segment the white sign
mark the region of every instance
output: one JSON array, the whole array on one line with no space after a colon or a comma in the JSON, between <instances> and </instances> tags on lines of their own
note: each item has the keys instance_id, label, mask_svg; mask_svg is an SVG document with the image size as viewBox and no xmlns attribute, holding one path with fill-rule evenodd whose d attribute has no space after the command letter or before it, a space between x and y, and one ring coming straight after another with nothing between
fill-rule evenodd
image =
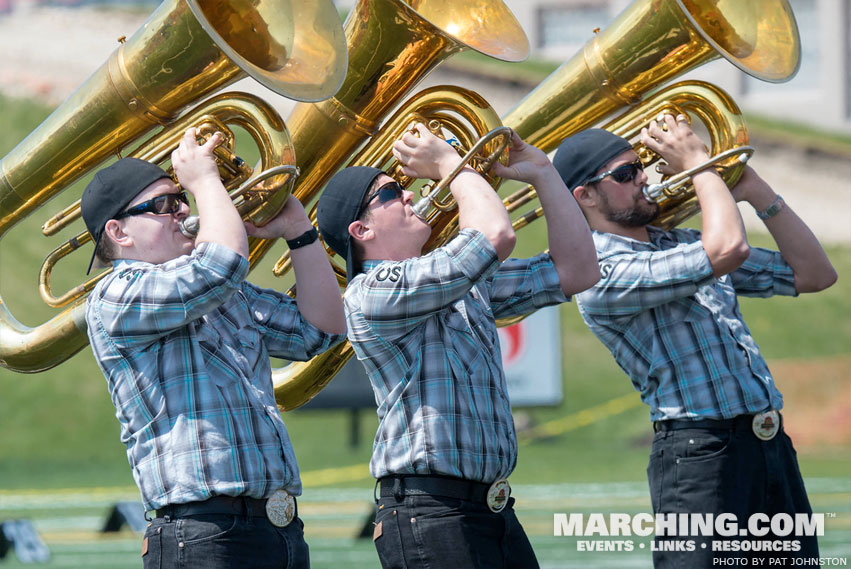
<instances>
[{"instance_id":1,"label":"white sign","mask_svg":"<svg viewBox=\"0 0 851 569\"><path fill-rule=\"evenodd\" d=\"M511 326L498 329L503 361L510 399L513 407L549 405L558 405L562 400L559 310L558 306L552 306L537 311L528 317Z\"/></svg>"}]
</instances>

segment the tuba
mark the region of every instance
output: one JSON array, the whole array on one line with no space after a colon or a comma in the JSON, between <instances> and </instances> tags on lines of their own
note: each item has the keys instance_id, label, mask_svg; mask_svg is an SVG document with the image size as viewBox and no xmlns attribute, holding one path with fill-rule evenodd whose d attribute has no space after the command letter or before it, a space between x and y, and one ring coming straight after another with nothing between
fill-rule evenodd
<instances>
[{"instance_id":1,"label":"tuba","mask_svg":"<svg viewBox=\"0 0 851 569\"><path fill-rule=\"evenodd\" d=\"M528 56L529 46L525 33L502 0L459 0L452 2L441 0L358 0L344 23L346 42L349 47L349 64L344 83L332 98L314 104L298 103L286 119L299 154L297 158L300 175L293 193L305 206L313 200L330 177L362 144L376 133L383 120L424 77L451 55L470 49L506 62L520 62ZM251 255L263 256L271 246L271 241L250 239Z\"/></svg>"},{"instance_id":2,"label":"tuba","mask_svg":"<svg viewBox=\"0 0 851 569\"><path fill-rule=\"evenodd\" d=\"M465 154L462 164L468 163L482 173L494 189L498 188L500 180L486 173L493 161L501 157L510 140L510 131L502 126L497 114L483 98L474 92L460 87L439 86L427 89L412 97L390 117L382 128L359 153L352 158L350 164L375 167L384 170L406 188L413 189L416 180L401 173L401 166L392 155L392 146L416 121L426 124L432 132L450 140L458 151ZM306 403L327 385L353 354L352 346L346 341L306 362L294 362L285 367L273 371L273 383L279 408L283 411L291 410ZM427 250L441 245L457 231L457 216L455 209L442 190L454 176L448 176L437 185L429 184L419 189L425 197L417 203L421 215L432 228L432 234L426 245ZM274 267L273 272L279 277L290 270L289 258L286 254ZM345 268L335 267L336 271L345 282ZM315 220L316 210L315 206L310 214Z\"/></svg>"},{"instance_id":3,"label":"tuba","mask_svg":"<svg viewBox=\"0 0 851 569\"><path fill-rule=\"evenodd\" d=\"M169 0L161 4L133 36L124 42L86 82L0 162L0 236L76 180L156 127L163 127L159 140L175 135L169 129L184 108L236 80L250 76L277 93L299 100L316 101L332 95L342 82L347 59L339 17L330 0L288 0L199 2L195 0ZM63 312L36 328L27 327L14 318L0 298L0 365L19 372L38 372L57 365L87 345L82 293L59 298L58 303L72 303ZM254 208L254 218L259 224L273 216L287 200L286 192L274 192L270 201ZM277 161L292 154L288 134L282 151L279 139L262 151ZM259 113L268 115L255 124L274 123L285 129L277 113L267 106L251 103ZM73 206L45 228L48 235L77 216ZM217 115L226 104L217 99L211 110Z\"/></svg>"},{"instance_id":4,"label":"tuba","mask_svg":"<svg viewBox=\"0 0 851 569\"><path fill-rule=\"evenodd\" d=\"M564 138L591 126L625 107L631 108L602 127L631 140L645 166L659 160L658 156L637 141L639 130L660 112L688 115L703 122L709 134L712 159L703 168L716 163L725 182L732 187L741 175L744 163L753 149L747 146L748 136L740 110L730 96L717 87L704 82L685 82L672 85L644 101L645 95L674 78L701 65L722 57L749 75L770 82L788 81L796 74L800 64L800 40L794 15L787 0L756 0L752 2L724 3L714 0L634 0L607 29L590 40L579 53L563 64L504 116L503 122L515 130L528 142L548 152L553 151ZM693 187L683 182L677 191L655 191L661 211L653 223L665 228L676 226L699 210ZM515 201L531 201L528 188L505 202L511 212ZM541 215L538 209L517 220L523 225Z\"/></svg>"}]
</instances>

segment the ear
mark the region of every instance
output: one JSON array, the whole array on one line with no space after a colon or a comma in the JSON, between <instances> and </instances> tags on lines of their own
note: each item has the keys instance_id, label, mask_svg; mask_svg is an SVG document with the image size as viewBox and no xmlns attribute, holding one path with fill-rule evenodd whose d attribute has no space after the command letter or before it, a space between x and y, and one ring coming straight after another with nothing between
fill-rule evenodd
<instances>
[{"instance_id":1,"label":"ear","mask_svg":"<svg viewBox=\"0 0 851 569\"><path fill-rule=\"evenodd\" d=\"M351 236L359 241L367 241L373 239L375 235L374 231L361 221L357 220L348 225L348 231Z\"/></svg>"},{"instance_id":2,"label":"ear","mask_svg":"<svg viewBox=\"0 0 851 569\"><path fill-rule=\"evenodd\" d=\"M133 244L133 240L131 236L127 234L124 230L123 224L113 218L107 221L104 227L104 236L112 240L117 245L120 247L131 247Z\"/></svg>"},{"instance_id":3,"label":"ear","mask_svg":"<svg viewBox=\"0 0 851 569\"><path fill-rule=\"evenodd\" d=\"M596 192L591 190L593 188L581 185L575 188L572 193L577 202L581 208L592 207L596 205Z\"/></svg>"}]
</instances>

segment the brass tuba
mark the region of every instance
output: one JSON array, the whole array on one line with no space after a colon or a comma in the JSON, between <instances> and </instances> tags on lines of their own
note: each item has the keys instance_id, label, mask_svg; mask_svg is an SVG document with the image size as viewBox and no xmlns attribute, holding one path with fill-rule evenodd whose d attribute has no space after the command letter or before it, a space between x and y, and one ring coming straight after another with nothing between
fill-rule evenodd
<instances>
[{"instance_id":1,"label":"brass tuba","mask_svg":"<svg viewBox=\"0 0 851 569\"><path fill-rule=\"evenodd\" d=\"M401 167L391 154L392 144L407 131L415 121L425 124L436 134L451 139L457 151L466 153L465 159L485 176L496 190L501 180L488 175L487 170L493 161L502 155L509 142L508 129L503 129L497 114L483 98L474 92L460 87L438 86L422 91L410 99L391 116L382 128L359 153L352 158L350 165L372 166L384 170L407 188L412 188L416 180L401 174ZM347 362L353 353L350 343L346 341L306 362L294 362L285 367L273 371L273 383L279 408L284 412L305 404L321 390ZM432 227L432 235L426 245L427 249L438 246L456 232L454 224L458 216L445 204L423 211L423 216ZM279 277L290 269L289 256L285 255L274 267L273 272ZM439 194L441 183L420 190L425 194ZM345 270L338 267L337 272L345 276ZM495 132L480 143L481 138ZM315 207L311 214L315 218ZM479 152L477 146L483 146Z\"/></svg>"},{"instance_id":2,"label":"brass tuba","mask_svg":"<svg viewBox=\"0 0 851 569\"><path fill-rule=\"evenodd\" d=\"M450 56L463 51L472 50L503 61L518 62L528 57L529 47L527 37L513 15L502 0L358 0L344 23L346 41L349 48L349 65L344 83L333 97L319 103L298 103L287 118L298 153L297 158L300 175L293 193L306 206L313 200L330 177L366 140L375 135L386 116L406 97L423 78ZM250 243L251 255L259 257L264 255L272 245L271 241L251 239Z\"/></svg>"},{"instance_id":3,"label":"brass tuba","mask_svg":"<svg viewBox=\"0 0 851 569\"><path fill-rule=\"evenodd\" d=\"M342 82L347 60L340 19L330 0L289 0L200 2L196 0L170 0L162 3L132 37L123 43L85 83L0 162L0 236L80 177L155 127L169 125L186 106L243 77L250 76L281 95L300 100L317 101L332 95ZM0 364L17 372L35 372L54 367L87 345L82 299L78 298L64 312L34 329L19 323L0 299ZM279 193L269 204L254 211L260 219L272 216L287 198Z\"/></svg>"},{"instance_id":4,"label":"brass tuba","mask_svg":"<svg viewBox=\"0 0 851 569\"><path fill-rule=\"evenodd\" d=\"M747 146L748 135L740 110L731 97L719 88L704 82L685 82L672 85L644 100L645 95L674 78L701 65L722 57L752 76L770 82L788 81L796 74L800 64L800 40L794 15L787 0L756 0L752 2L725 3L718 0L634 0L607 29L590 40L578 54L563 64L504 116L503 122L515 130L528 142L548 152L554 150L564 138L591 126L625 107L631 108L602 127L634 141L633 145L646 166L660 159L636 140L640 129L660 112L681 113L701 121L709 132L711 154L716 156L720 173L730 187L734 185L742 173L743 164L753 149ZM667 228L675 226L696 213L699 207L691 185L687 182L676 192L659 193L660 213L652 223ZM528 188L505 200L509 211L534 198L534 190ZM540 208L518 219L514 226L525 225L541 215Z\"/></svg>"}]
</instances>

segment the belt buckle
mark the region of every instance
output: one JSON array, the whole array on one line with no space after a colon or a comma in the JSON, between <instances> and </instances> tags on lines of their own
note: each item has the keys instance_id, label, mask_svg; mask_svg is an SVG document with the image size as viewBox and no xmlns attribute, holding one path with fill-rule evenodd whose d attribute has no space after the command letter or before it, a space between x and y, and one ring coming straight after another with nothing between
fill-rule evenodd
<instances>
[{"instance_id":1,"label":"belt buckle","mask_svg":"<svg viewBox=\"0 0 851 569\"><path fill-rule=\"evenodd\" d=\"M507 479L500 479L491 484L490 488L488 489L486 501L488 506L491 511L497 513L503 510L507 503L510 496L510 486Z\"/></svg>"},{"instance_id":2,"label":"belt buckle","mask_svg":"<svg viewBox=\"0 0 851 569\"><path fill-rule=\"evenodd\" d=\"M295 498L283 489L278 489L268 499L265 506L267 518L274 526L282 528L288 526L292 521L295 516Z\"/></svg>"},{"instance_id":3,"label":"belt buckle","mask_svg":"<svg viewBox=\"0 0 851 569\"><path fill-rule=\"evenodd\" d=\"M771 410L754 415L752 423L752 429L756 437L764 441L772 440L778 432L780 426L779 413L775 410Z\"/></svg>"}]
</instances>

